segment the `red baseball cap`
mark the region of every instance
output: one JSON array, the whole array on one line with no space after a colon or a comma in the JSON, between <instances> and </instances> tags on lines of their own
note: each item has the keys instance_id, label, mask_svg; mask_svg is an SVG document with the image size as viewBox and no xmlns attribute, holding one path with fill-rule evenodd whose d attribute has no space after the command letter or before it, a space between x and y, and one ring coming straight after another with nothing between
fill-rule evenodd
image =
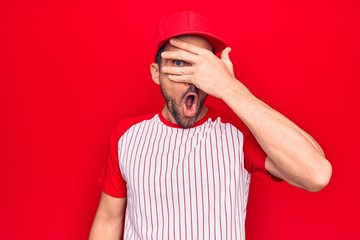
<instances>
[{"instance_id":1,"label":"red baseball cap","mask_svg":"<svg viewBox=\"0 0 360 240\"><path fill-rule=\"evenodd\" d=\"M203 16L195 12L189 11L185 11L183 12L179 12L172 15L166 17L160 20L155 42L156 46L156 52L172 38L183 35L196 35L205 38L211 44L213 48L215 53L222 51L226 46L225 42L219 37L215 33L215 31L212 26L207 19Z\"/></svg>"}]
</instances>

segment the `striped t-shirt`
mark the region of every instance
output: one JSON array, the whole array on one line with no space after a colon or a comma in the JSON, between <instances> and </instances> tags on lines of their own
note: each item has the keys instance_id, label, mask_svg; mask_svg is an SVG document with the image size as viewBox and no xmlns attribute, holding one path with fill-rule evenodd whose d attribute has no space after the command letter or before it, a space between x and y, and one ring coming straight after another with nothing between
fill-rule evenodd
<instances>
[{"instance_id":1,"label":"striped t-shirt","mask_svg":"<svg viewBox=\"0 0 360 240\"><path fill-rule=\"evenodd\" d=\"M250 174L255 171L266 172L264 164L266 155L249 130L236 115L228 116L220 114L210 107L206 116L190 128L184 129L166 120L161 113L125 120L120 122L113 132L110 143L110 148L102 181L103 191L111 196L120 198L127 197L127 204L124 231L124 239L245 239L244 227L250 180Z\"/></svg>"}]
</instances>

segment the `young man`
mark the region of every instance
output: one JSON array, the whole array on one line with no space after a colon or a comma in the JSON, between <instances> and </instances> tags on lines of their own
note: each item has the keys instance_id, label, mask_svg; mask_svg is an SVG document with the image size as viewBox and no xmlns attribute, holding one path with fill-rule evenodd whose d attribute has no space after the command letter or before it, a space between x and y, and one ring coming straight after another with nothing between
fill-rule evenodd
<instances>
[{"instance_id":1,"label":"young man","mask_svg":"<svg viewBox=\"0 0 360 240\"><path fill-rule=\"evenodd\" d=\"M328 184L331 174L331 165L325 158L322 150L313 138L285 117L258 99L239 81L235 78L229 54L230 50L219 37L214 34L205 18L195 12L182 12L164 18L159 25L156 62L150 65L152 78L160 87L166 103L162 111L156 114L121 121L112 136L109 155L103 178L103 193L90 235L90 239L118 239L122 236L127 239L245 239L244 227L249 186L251 172L260 171L275 179L282 179L293 185L311 191L318 191ZM203 105L208 94L223 100L234 112L234 116L227 116ZM221 59L216 56L216 52L221 52Z\"/></svg>"}]
</instances>

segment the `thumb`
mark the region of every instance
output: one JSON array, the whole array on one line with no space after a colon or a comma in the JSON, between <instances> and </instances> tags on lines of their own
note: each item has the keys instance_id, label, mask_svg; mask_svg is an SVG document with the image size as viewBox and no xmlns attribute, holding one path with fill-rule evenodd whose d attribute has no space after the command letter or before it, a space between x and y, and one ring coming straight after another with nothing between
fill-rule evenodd
<instances>
[{"instance_id":1,"label":"thumb","mask_svg":"<svg viewBox=\"0 0 360 240\"><path fill-rule=\"evenodd\" d=\"M222 52L221 55L221 59L228 69L231 75L234 76L233 64L232 63L229 57L229 52L230 54L231 49L230 47L226 47Z\"/></svg>"},{"instance_id":2,"label":"thumb","mask_svg":"<svg viewBox=\"0 0 360 240\"><path fill-rule=\"evenodd\" d=\"M229 58L229 54L231 50L231 48L230 47L226 47L222 52L221 55L221 59L224 60L228 60Z\"/></svg>"}]
</instances>

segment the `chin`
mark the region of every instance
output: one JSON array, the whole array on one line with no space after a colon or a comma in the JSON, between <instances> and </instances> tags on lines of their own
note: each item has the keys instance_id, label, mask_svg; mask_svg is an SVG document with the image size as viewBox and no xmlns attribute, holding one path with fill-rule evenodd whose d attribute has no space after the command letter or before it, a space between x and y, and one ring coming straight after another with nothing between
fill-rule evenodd
<instances>
[{"instance_id":1,"label":"chin","mask_svg":"<svg viewBox=\"0 0 360 240\"><path fill-rule=\"evenodd\" d=\"M196 122L196 118L195 120L188 121L185 123L183 122L178 124L182 127L185 128L189 128L193 126Z\"/></svg>"},{"instance_id":2,"label":"chin","mask_svg":"<svg viewBox=\"0 0 360 240\"><path fill-rule=\"evenodd\" d=\"M200 113L201 112L197 112L193 117L180 116L180 118L175 118L176 122L182 127L185 128L189 128L193 126L197 121L198 117Z\"/></svg>"}]
</instances>

